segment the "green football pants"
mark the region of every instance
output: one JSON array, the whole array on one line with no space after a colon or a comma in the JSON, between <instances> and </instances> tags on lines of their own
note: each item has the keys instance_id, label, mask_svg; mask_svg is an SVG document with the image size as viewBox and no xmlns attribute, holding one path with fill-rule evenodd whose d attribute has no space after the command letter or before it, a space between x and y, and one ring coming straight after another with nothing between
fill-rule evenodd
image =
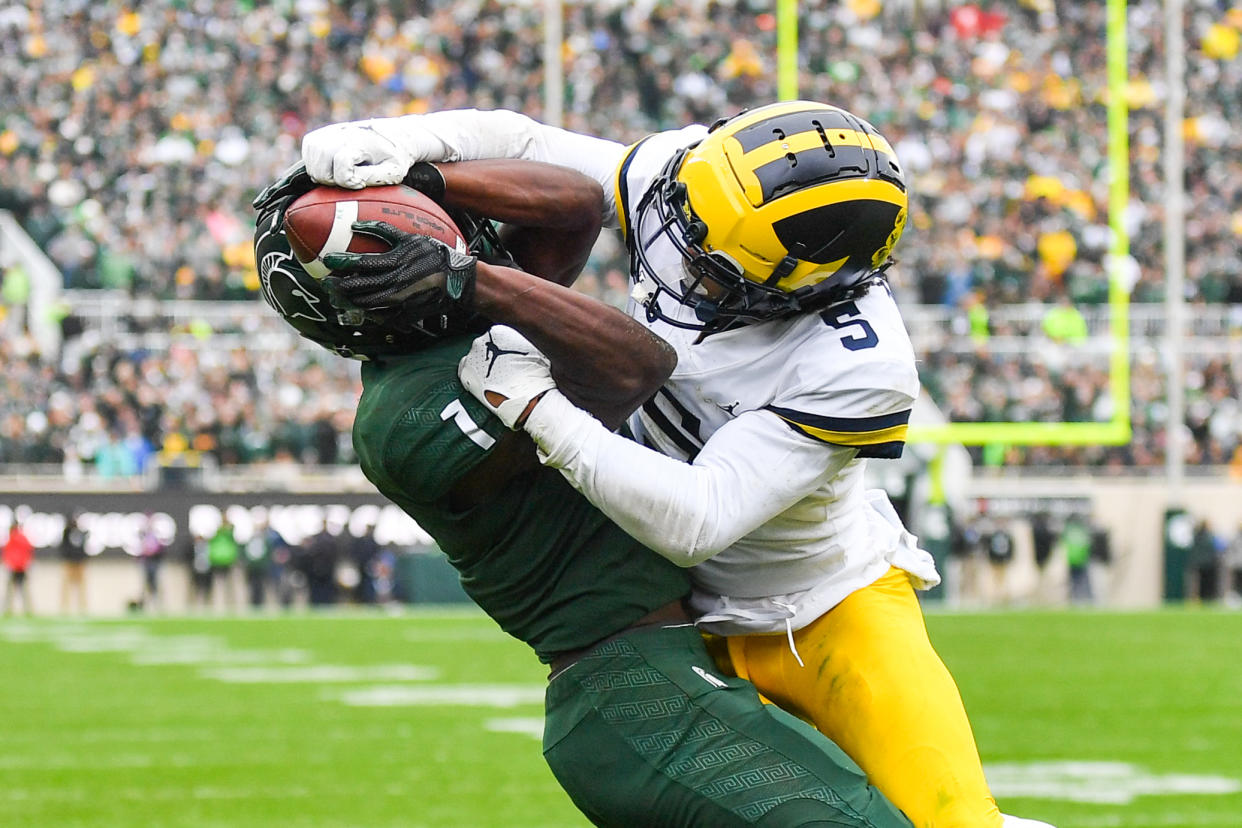
<instances>
[{"instance_id":1,"label":"green football pants","mask_svg":"<svg viewBox=\"0 0 1242 828\"><path fill-rule=\"evenodd\" d=\"M580 810L597 826L691 828L838 826L910 828L911 823L870 784L858 766L842 751L807 724L762 701L749 682L719 676L698 631L690 626L641 628L601 644L552 680L547 694L543 754L557 779Z\"/></svg>"}]
</instances>

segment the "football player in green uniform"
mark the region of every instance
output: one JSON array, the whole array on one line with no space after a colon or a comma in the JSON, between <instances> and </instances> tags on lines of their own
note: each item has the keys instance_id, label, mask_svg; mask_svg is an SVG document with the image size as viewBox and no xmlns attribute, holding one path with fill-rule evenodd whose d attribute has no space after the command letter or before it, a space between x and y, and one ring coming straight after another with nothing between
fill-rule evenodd
<instances>
[{"instance_id":1,"label":"football player in green uniform","mask_svg":"<svg viewBox=\"0 0 1242 828\"><path fill-rule=\"evenodd\" d=\"M547 165L538 187L530 185L530 166L521 166L521 197L496 199L492 185L504 180L507 162L456 165L422 183L459 217L475 255L462 255L428 238L403 236L390 255L422 261L428 288L388 307L359 310L338 289L358 271L316 280L293 257L283 227L283 208L311 183L302 174L284 178L257 199L256 254L265 300L302 335L343 355L365 359L353 440L363 469L370 480L432 535L457 569L466 592L507 632L528 644L550 668L543 751L558 781L593 824L609 826L910 826L909 821L877 792L845 753L804 723L762 701L749 682L719 675L683 604L690 590L687 573L635 541L573 490L559 473L539 464L533 443L469 394L458 380L458 363L492 322L512 325L539 345L562 392L614 429L666 379L676 359L666 344L619 311L607 310L600 325L600 303L559 285L577 276L601 222L599 185L586 200L570 195L582 186L579 174ZM504 243L460 210L471 210L518 228ZM521 265L556 281L537 278L503 261L506 247ZM382 237L397 238L386 225L360 227ZM529 216L539 216L539 230L520 227ZM614 377L601 395L598 373ZM328 266L357 265L349 256Z\"/></svg>"},{"instance_id":2,"label":"football player in green uniform","mask_svg":"<svg viewBox=\"0 0 1242 828\"><path fill-rule=\"evenodd\" d=\"M691 570L694 587L689 603L698 628L712 634L720 668L752 681L765 697L815 725L859 763L874 784L920 828L1049 828L1001 813L989 789L959 689L928 638L916 591L940 582L933 560L904 526L884 492L865 484L870 458L899 457L920 387L914 349L884 275L908 219L905 174L891 145L868 121L844 109L816 101L781 101L719 120L651 133L632 145L545 125L515 111L462 109L327 125L303 137L303 159L315 180L351 188L397 181L414 166L490 158L519 158L568 166L601 185L605 223L623 232L633 281L629 314L677 350L679 364L667 383L629 419L630 440L601 427L594 417L549 392L524 422L546 464L561 470L579 491L647 547ZM508 354L480 373L477 360L463 360L461 378L485 403L495 393L514 405L527 391L505 384L514 378L537 390L540 364L523 338L494 330ZM390 291L403 283L407 262L386 274Z\"/></svg>"}]
</instances>

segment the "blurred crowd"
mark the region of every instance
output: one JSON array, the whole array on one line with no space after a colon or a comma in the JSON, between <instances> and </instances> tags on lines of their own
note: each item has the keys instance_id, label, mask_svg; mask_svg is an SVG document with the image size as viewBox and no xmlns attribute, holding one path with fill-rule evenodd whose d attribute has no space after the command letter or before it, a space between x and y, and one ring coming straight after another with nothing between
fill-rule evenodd
<instances>
[{"instance_id":1,"label":"blurred crowd","mask_svg":"<svg viewBox=\"0 0 1242 828\"><path fill-rule=\"evenodd\" d=\"M0 464L61 463L67 475L82 474L121 480L138 478L159 467L226 466L259 462L328 465L354 462L350 437L354 404L360 391L356 363L320 358L293 344L284 350L198 348L175 345L164 350L120 349L104 344L82 353L77 361L64 367L31 355L21 358L9 343L0 338L0 363L7 367L0 380Z\"/></svg>"},{"instance_id":2,"label":"blurred crowd","mask_svg":"<svg viewBox=\"0 0 1242 828\"><path fill-rule=\"evenodd\" d=\"M543 117L543 4L436 0L402 4L406 17L379 2L184 0L128 5L70 0L37 0L0 7L0 96L14 104L0 113L0 206L11 210L62 271L66 288L103 288L164 299L238 299L259 302L250 240L252 195L295 158L304 131L327 122L455 107L508 108ZM988 307L1031 301L1073 309L1107 301L1109 244L1105 3L1038 0L971 2L800 2L800 95L845 106L871 119L894 144L911 180L911 221L891 278L902 302L942 306L986 334ZM76 367L20 352L4 354L9 389L48 403L43 420L6 393L0 452L76 453L140 433L157 453L173 438L236 463L288 455L341 462L353 386L349 370L329 368L331 393L296 372L303 360L232 352L120 353L101 347ZM565 4L565 126L629 142L653 130L710 120L776 98L776 7L771 2L602 1ZM1187 231L1186 300L1201 306L1242 305L1242 134L1230 127L1242 112L1242 8L1227 0L1187 2ZM1108 419L1111 409L1107 365L1044 365L1037 351L1013 360L980 345L924 354L924 381L953 419ZM1131 203L1125 213L1132 255L1120 266L1136 303L1163 301L1163 9L1157 0L1128 4ZM1157 361L1136 365L1135 445L1118 449L1009 451L1006 463L1163 464L1164 366ZM1237 407L1217 416L1216 402L1238 399L1242 361L1201 357L1192 369L1204 411L1192 411L1193 463L1241 461ZM614 303L625 298L625 263L617 244L604 242L589 263L581 288ZM5 274L5 308L21 303L21 274Z\"/></svg>"},{"instance_id":3,"label":"blurred crowd","mask_svg":"<svg viewBox=\"0 0 1242 828\"><path fill-rule=\"evenodd\" d=\"M985 351L963 354L928 352L920 365L920 375L926 388L952 422L1108 422L1113 414L1107 363L1083 365L1070 360L1044 359L1056 351L1046 351L999 359ZM1037 466L1043 468L1089 466L1099 473L1121 473L1134 467L1156 468L1164 466L1167 435L1166 366L1160 354L1149 347L1138 352L1130 367L1131 441L1118 446L1017 446L995 445L968 447L976 464L987 467ZM1228 466L1232 476L1242 480L1242 381L1236 360L1225 356L1192 355L1187 359L1184 455L1188 466Z\"/></svg>"}]
</instances>

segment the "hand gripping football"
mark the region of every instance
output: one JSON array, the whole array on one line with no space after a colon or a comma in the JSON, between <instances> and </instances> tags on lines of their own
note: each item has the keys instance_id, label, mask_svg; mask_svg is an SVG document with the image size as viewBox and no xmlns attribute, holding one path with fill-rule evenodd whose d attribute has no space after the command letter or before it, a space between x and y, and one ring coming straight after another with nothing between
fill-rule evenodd
<instances>
[{"instance_id":1,"label":"hand gripping football","mask_svg":"<svg viewBox=\"0 0 1242 828\"><path fill-rule=\"evenodd\" d=\"M290 245L295 256L309 274L319 280L330 273L322 258L331 253L374 253L387 251L388 244L375 236L354 232L352 225L357 221L383 221L405 231L437 239L460 252L466 252L467 244L460 231L444 210L425 194L404 185L370 187L358 190L320 186L298 197L285 211L285 227Z\"/></svg>"}]
</instances>

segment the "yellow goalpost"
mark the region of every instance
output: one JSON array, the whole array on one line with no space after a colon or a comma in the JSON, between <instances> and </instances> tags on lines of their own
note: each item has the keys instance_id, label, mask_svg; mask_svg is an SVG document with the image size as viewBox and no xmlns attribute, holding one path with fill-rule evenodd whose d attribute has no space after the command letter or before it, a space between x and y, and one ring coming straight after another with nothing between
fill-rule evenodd
<instances>
[{"instance_id":1,"label":"yellow goalpost","mask_svg":"<svg viewBox=\"0 0 1242 828\"><path fill-rule=\"evenodd\" d=\"M1129 253L1129 238L1123 218L1129 195L1127 79L1126 0L1107 0L1107 53L1108 87L1107 115L1110 185L1108 210L1111 233L1108 300L1110 353L1109 388L1114 404L1113 416L1108 422L977 422L936 425L911 425L907 441L913 443L978 445L991 444L1024 445L1050 445L1125 444L1131 439L1129 341L1129 295L1122 270ZM777 44L778 94L783 101L798 98L798 0L778 0Z\"/></svg>"}]
</instances>

